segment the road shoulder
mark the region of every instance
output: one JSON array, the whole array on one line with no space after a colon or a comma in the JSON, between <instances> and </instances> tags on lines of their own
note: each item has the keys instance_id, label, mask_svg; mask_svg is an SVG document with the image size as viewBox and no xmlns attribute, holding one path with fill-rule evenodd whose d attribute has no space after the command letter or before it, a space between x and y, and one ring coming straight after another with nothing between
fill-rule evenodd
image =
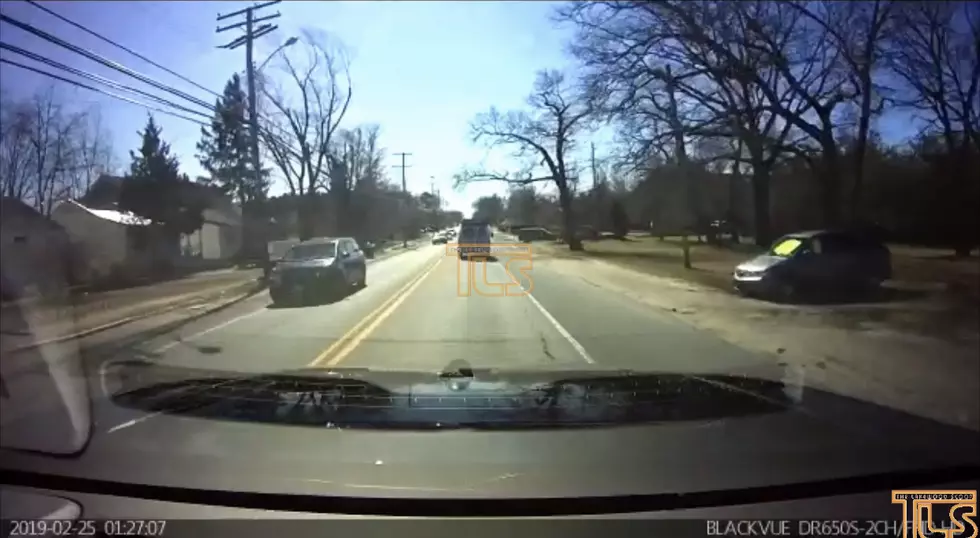
<instances>
[{"instance_id":1,"label":"road shoulder","mask_svg":"<svg viewBox=\"0 0 980 538\"><path fill-rule=\"evenodd\" d=\"M543 257L535 259L535 266L580 279L589 285L624 296L669 314L697 328L710 331L725 340L746 349L779 356L782 363L802 368L809 380L845 394L959 425L980 430L980 365L977 340L951 341L897 330L869 319L847 327L835 323L836 318L819 307L773 305L739 297L681 280L654 276L597 260Z\"/></svg>"}]
</instances>

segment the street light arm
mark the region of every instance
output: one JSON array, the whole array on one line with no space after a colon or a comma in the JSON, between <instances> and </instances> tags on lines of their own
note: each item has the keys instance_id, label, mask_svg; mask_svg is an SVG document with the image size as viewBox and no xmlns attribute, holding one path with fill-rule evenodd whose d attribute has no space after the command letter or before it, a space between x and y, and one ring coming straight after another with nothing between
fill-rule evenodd
<instances>
[{"instance_id":1,"label":"street light arm","mask_svg":"<svg viewBox=\"0 0 980 538\"><path fill-rule=\"evenodd\" d=\"M257 67L256 71L261 71L266 65L274 57L280 52L287 47L291 46L299 40L295 37L290 37L276 49Z\"/></svg>"}]
</instances>

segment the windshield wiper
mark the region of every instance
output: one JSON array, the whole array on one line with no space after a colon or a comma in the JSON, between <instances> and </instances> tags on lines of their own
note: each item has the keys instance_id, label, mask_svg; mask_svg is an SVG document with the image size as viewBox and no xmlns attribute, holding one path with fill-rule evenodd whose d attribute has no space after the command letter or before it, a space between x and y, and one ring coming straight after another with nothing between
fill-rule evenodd
<instances>
[{"instance_id":1,"label":"windshield wiper","mask_svg":"<svg viewBox=\"0 0 980 538\"><path fill-rule=\"evenodd\" d=\"M466 365L437 372L304 371L236 377L213 375L175 380L143 378L141 386L116 391L111 400L120 405L155 412L189 415L205 418L313 426L400 429L511 429L588 427L688 420L710 420L743 415L778 412L792 405L779 382L726 377L715 380L679 374L636 374L629 372L580 372L559 376L553 372L502 372L474 370Z\"/></svg>"}]
</instances>

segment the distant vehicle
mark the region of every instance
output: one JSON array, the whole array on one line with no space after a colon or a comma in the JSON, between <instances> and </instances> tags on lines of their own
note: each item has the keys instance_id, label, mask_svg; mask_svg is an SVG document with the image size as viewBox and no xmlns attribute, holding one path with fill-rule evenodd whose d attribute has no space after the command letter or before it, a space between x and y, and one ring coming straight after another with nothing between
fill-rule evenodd
<instances>
[{"instance_id":1,"label":"distant vehicle","mask_svg":"<svg viewBox=\"0 0 980 538\"><path fill-rule=\"evenodd\" d=\"M586 225L582 225L577 228L576 234L579 239L598 240L601 236L600 232L592 226Z\"/></svg>"},{"instance_id":2,"label":"distant vehicle","mask_svg":"<svg viewBox=\"0 0 980 538\"><path fill-rule=\"evenodd\" d=\"M458 254L461 259L465 259L472 254L479 255L482 257L489 257L491 252L491 245L492 232L488 222L469 219L464 219L462 226L461 224L458 242L461 246L459 247Z\"/></svg>"},{"instance_id":3,"label":"distant vehicle","mask_svg":"<svg viewBox=\"0 0 980 538\"><path fill-rule=\"evenodd\" d=\"M518 240L522 242L528 242L546 240L554 240L557 235L542 227L522 227L517 233Z\"/></svg>"},{"instance_id":4,"label":"distant vehicle","mask_svg":"<svg viewBox=\"0 0 980 538\"><path fill-rule=\"evenodd\" d=\"M357 242L348 236L338 238L318 238L308 240L291 247L272 269L269 286L270 296L274 304L280 304L288 302L303 304L308 300L321 297L326 293L346 291L353 287L362 287L366 285L366 261L365 256Z\"/></svg>"},{"instance_id":5,"label":"distant vehicle","mask_svg":"<svg viewBox=\"0 0 980 538\"><path fill-rule=\"evenodd\" d=\"M448 236L445 232L443 233L438 233L433 236L431 242L433 245L440 244L446 244L448 241Z\"/></svg>"},{"instance_id":6,"label":"distant vehicle","mask_svg":"<svg viewBox=\"0 0 980 538\"><path fill-rule=\"evenodd\" d=\"M775 241L768 252L738 265L733 272L733 284L737 291L747 295L758 294L786 301L796 299L802 294L814 291L872 290L891 277L891 264L890 253L884 244L864 234L842 231L821 230L788 234Z\"/></svg>"}]
</instances>

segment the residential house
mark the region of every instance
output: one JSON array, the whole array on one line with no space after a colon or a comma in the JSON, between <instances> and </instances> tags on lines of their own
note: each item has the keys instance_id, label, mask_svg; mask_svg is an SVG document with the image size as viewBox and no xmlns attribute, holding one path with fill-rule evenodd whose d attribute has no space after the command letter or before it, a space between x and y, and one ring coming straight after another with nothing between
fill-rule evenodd
<instances>
[{"instance_id":1,"label":"residential house","mask_svg":"<svg viewBox=\"0 0 980 538\"><path fill-rule=\"evenodd\" d=\"M167 259L167 250L160 241L154 241L155 233L148 220L114 209L94 209L74 200L68 200L55 205L51 218L66 230L77 256L75 271L86 281L118 276L134 277L146 274L162 259Z\"/></svg>"},{"instance_id":2,"label":"residential house","mask_svg":"<svg viewBox=\"0 0 980 538\"><path fill-rule=\"evenodd\" d=\"M203 222L201 229L180 238L180 250L174 262L180 265L196 265L198 261L219 262L232 259L238 252L241 247L242 237L242 219L241 208L237 207L228 197L215 188L191 182L193 195L198 196L206 201L207 208L202 212ZM81 201L85 205L92 208L109 209L116 209L124 177L102 175L91 187Z\"/></svg>"},{"instance_id":3,"label":"residential house","mask_svg":"<svg viewBox=\"0 0 980 538\"><path fill-rule=\"evenodd\" d=\"M191 234L183 236L181 242L181 251L184 257L194 257L209 261L219 261L230 260L238 253L242 246L242 234L243 222L241 208L232 203L230 199L213 189L202 187L200 193L207 198L209 207L202 212L203 222L202 227Z\"/></svg>"},{"instance_id":4,"label":"residential house","mask_svg":"<svg viewBox=\"0 0 980 538\"><path fill-rule=\"evenodd\" d=\"M19 199L4 197L0 200L0 248L2 252L2 279L0 285L4 299L30 295L31 288L44 293L57 289L67 288L73 281L70 267L68 234L63 228Z\"/></svg>"}]
</instances>

